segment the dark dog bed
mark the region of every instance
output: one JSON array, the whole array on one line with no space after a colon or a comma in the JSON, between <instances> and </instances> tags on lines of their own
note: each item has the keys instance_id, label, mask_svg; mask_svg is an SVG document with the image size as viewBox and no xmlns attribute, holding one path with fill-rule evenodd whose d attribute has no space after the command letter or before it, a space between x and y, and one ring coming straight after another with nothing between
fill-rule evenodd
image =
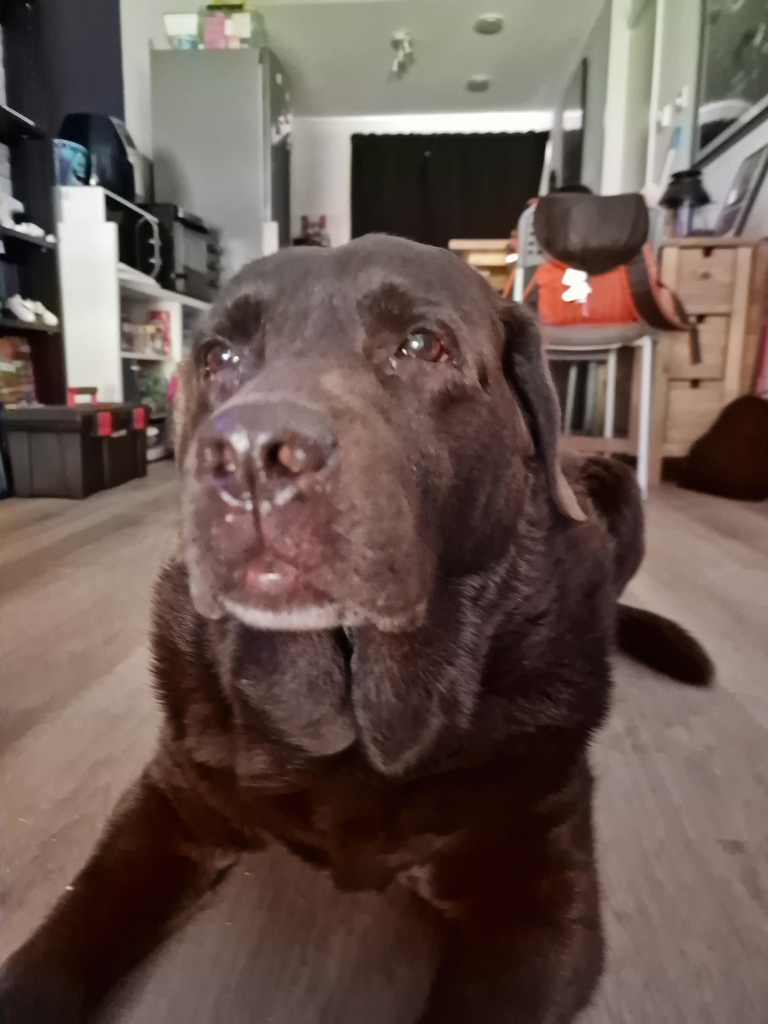
<instances>
[{"instance_id":1,"label":"dark dog bed","mask_svg":"<svg viewBox=\"0 0 768 1024\"><path fill-rule=\"evenodd\" d=\"M768 401L755 396L742 396L728 405L707 433L695 442L681 468L679 478L680 485L688 489L739 500L758 501L768 499Z\"/></svg>"}]
</instances>

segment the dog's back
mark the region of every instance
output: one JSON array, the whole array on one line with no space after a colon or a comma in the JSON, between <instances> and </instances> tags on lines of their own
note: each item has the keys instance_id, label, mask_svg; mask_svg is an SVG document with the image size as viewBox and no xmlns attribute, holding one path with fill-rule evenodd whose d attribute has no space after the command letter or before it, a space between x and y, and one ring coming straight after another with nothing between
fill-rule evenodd
<instances>
[{"instance_id":1,"label":"dog's back","mask_svg":"<svg viewBox=\"0 0 768 1024\"><path fill-rule=\"evenodd\" d=\"M614 459L593 457L573 461L570 472L578 494L582 485L596 513L603 521L612 539L617 599L639 568L644 554L644 515L641 497L634 475L629 467ZM681 682L702 686L710 683L714 673L712 662L698 641L676 623L649 610L636 608L620 603L617 608L616 640L620 649L655 670Z\"/></svg>"}]
</instances>

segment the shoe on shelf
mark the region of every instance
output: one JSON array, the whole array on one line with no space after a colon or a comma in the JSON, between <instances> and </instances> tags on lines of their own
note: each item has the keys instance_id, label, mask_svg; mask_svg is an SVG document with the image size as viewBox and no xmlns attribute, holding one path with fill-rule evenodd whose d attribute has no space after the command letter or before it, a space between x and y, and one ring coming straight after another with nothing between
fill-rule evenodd
<instances>
[{"instance_id":1,"label":"shoe on shelf","mask_svg":"<svg viewBox=\"0 0 768 1024\"><path fill-rule=\"evenodd\" d=\"M34 238L45 238L45 232L43 228L38 225L31 222L23 222L15 225L15 230Z\"/></svg>"},{"instance_id":2,"label":"shoe on shelf","mask_svg":"<svg viewBox=\"0 0 768 1024\"><path fill-rule=\"evenodd\" d=\"M27 300L28 305L34 313L36 317L40 319L48 327L56 327L60 324L57 316L46 308L42 302L37 301L35 302Z\"/></svg>"},{"instance_id":3,"label":"shoe on shelf","mask_svg":"<svg viewBox=\"0 0 768 1024\"><path fill-rule=\"evenodd\" d=\"M37 314L34 308L34 304L23 298L17 293L6 301L6 306L15 317L20 321L26 323L35 323L37 319Z\"/></svg>"}]
</instances>

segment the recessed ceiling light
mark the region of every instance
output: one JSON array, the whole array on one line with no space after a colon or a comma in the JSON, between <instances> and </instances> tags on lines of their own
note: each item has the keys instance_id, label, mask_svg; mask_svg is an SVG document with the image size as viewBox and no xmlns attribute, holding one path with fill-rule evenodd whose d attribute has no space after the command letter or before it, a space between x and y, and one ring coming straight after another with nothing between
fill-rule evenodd
<instances>
[{"instance_id":1,"label":"recessed ceiling light","mask_svg":"<svg viewBox=\"0 0 768 1024\"><path fill-rule=\"evenodd\" d=\"M470 77L466 83L466 88L472 92L484 92L489 88L490 80L487 75L478 74Z\"/></svg>"},{"instance_id":2,"label":"recessed ceiling light","mask_svg":"<svg viewBox=\"0 0 768 1024\"><path fill-rule=\"evenodd\" d=\"M480 34L489 35L497 34L503 29L504 21L503 17L498 14L489 13L481 16L477 19L473 26L474 30Z\"/></svg>"}]
</instances>

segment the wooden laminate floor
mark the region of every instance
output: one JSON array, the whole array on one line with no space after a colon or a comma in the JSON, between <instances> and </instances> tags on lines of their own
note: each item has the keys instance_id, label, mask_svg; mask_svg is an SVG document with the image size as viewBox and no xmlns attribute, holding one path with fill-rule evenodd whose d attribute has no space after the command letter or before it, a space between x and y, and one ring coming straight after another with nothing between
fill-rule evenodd
<instances>
[{"instance_id":1,"label":"wooden laminate floor","mask_svg":"<svg viewBox=\"0 0 768 1024\"><path fill-rule=\"evenodd\" d=\"M615 712L593 748L598 780L597 817L608 953L608 970L583 1024L761 1024L768 1022L768 505L749 506L665 488L649 502L648 558L630 593L635 601L675 617L706 642L719 668L716 688L705 693L675 685L625 660L618 661ZM0 502L0 960L30 933L85 859L111 807L152 750L158 716L148 684L147 613L153 575L175 545L177 489L172 465L154 466L149 477L80 503L48 500ZM135 976L107 1016L113 1024L154 1024L161 1019L196 1024L409 1024L419 1011L438 952L433 933L402 894L339 896L323 876L275 850L245 860L208 905Z\"/></svg>"}]
</instances>

